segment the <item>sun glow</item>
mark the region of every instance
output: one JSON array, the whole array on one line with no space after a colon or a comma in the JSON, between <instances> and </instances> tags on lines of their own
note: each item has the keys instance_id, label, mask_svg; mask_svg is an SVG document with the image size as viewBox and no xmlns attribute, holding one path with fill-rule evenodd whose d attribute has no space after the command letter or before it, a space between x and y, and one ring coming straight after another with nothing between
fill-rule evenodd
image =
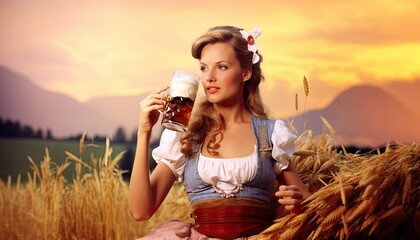
<instances>
[{"instance_id":1,"label":"sun glow","mask_svg":"<svg viewBox=\"0 0 420 240\"><path fill-rule=\"evenodd\" d=\"M304 75L332 91L321 103L343 88L368 81L378 83L390 81L410 81L420 76L420 30L414 26L420 25L417 14L420 9L419 1L409 0L402 1L334 2L324 0L316 3L266 1L262 3L241 4L237 1L231 1L223 8L217 5L204 7L201 3L191 1L173 3L138 1L125 1L121 3L106 1L99 7L95 5L47 1L43 4L21 3L14 1L2 2L0 10L0 63L22 72L42 87L67 94L79 100L85 100L93 96L134 94L149 91L168 82L173 71L179 69L197 71L197 64L190 54L191 43L201 34L214 25L237 25L249 31L257 24L262 28L262 35L257 39L264 59L262 65L266 79L265 90L284 94L301 88L301 80ZM242 14L233 16L229 7L233 7Z\"/></svg>"}]
</instances>

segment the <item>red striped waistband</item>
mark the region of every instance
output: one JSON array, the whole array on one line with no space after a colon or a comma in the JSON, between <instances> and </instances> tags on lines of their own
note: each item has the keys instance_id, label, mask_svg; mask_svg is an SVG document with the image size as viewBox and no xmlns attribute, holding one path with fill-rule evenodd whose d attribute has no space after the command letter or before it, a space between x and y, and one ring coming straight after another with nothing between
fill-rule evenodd
<instances>
[{"instance_id":1,"label":"red striped waistband","mask_svg":"<svg viewBox=\"0 0 420 240\"><path fill-rule=\"evenodd\" d=\"M243 198L230 198L226 199L216 199L200 201L192 204L192 211L191 216L193 220L193 226L197 231L210 237L225 238L235 238L252 236L260 233L272 224L273 216L274 213L269 205L258 200Z\"/></svg>"}]
</instances>

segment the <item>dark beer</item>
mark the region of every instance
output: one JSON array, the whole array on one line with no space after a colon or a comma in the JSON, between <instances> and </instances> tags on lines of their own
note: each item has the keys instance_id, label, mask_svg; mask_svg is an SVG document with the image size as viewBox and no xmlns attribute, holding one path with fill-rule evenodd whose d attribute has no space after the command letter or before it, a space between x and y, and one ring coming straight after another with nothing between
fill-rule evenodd
<instances>
[{"instance_id":1,"label":"dark beer","mask_svg":"<svg viewBox=\"0 0 420 240\"><path fill-rule=\"evenodd\" d=\"M188 125L193 106L196 96L198 88L199 82L199 77L196 75L189 72L183 71L175 71L172 77L168 93L168 99L169 99L166 103L165 109L160 112L163 114L162 125L164 127L176 131L183 132L187 130Z\"/></svg>"},{"instance_id":2,"label":"dark beer","mask_svg":"<svg viewBox=\"0 0 420 240\"><path fill-rule=\"evenodd\" d=\"M190 118L194 103L190 98L180 97L174 97L167 103L164 116L162 121L162 125L166 128L176 131L187 131L186 127L188 124Z\"/></svg>"}]
</instances>

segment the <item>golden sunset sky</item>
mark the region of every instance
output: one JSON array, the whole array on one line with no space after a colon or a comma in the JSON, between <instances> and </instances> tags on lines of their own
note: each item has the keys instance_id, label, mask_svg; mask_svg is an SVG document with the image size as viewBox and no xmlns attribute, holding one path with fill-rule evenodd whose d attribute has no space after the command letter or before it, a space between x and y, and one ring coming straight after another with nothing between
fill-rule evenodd
<instances>
[{"instance_id":1,"label":"golden sunset sky","mask_svg":"<svg viewBox=\"0 0 420 240\"><path fill-rule=\"evenodd\" d=\"M369 0L340 1L332 0L308 1L247 1L239 0L189 1L137 0L108 1L65 0L61 1L33 0L29 1L11 0L0 0L0 65L6 66L28 77L43 88L66 94L82 102L96 96L131 95L153 90L162 85L167 85L174 70L183 69L198 73L197 61L191 57L190 50L192 42L209 28L218 25L235 25L251 31L257 23L263 31L257 41L264 59L262 66L266 79L262 87L263 98L277 117L295 112L294 98L296 93L303 99L302 79L305 75L311 88L306 108L320 108L328 104L338 93L351 86L363 83L382 85L392 81L411 81L420 77L420 0Z\"/></svg>"}]
</instances>

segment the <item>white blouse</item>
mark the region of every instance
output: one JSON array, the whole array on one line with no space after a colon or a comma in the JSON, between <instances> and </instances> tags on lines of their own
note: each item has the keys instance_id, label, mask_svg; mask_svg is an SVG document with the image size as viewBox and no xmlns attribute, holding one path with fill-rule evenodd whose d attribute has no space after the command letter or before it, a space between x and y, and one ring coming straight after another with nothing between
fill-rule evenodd
<instances>
[{"instance_id":1,"label":"white blouse","mask_svg":"<svg viewBox=\"0 0 420 240\"><path fill-rule=\"evenodd\" d=\"M254 152L250 155L245 157L224 159L207 157L200 154L198 161L198 172L203 181L224 192L229 194L242 184L251 180L255 177L257 171L258 159L257 145L254 145ZM167 165L178 179L178 181L182 181L186 162L186 158L183 155L180 150L181 145L180 141L181 133L165 129L162 134L159 146L152 151L152 156L157 163L161 162ZM285 126L284 122L280 120L276 120L273 132L271 139L273 147L272 151L272 155L275 160L275 172L277 174L288 167L289 160L295 150L295 144L296 136Z\"/></svg>"}]
</instances>

